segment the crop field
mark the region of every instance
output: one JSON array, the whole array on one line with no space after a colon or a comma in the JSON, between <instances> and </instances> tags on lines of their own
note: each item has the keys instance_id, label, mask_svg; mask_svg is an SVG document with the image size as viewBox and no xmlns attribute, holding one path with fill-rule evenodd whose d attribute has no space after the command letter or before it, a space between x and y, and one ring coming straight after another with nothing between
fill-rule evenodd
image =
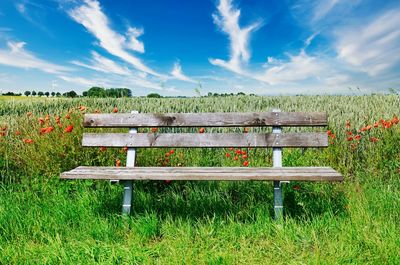
<instances>
[{"instance_id":1,"label":"crop field","mask_svg":"<svg viewBox=\"0 0 400 265\"><path fill-rule=\"evenodd\" d=\"M76 99L52 98L17 100L13 97L0 99L0 264L218 264L400 264L400 95L371 95L367 96L294 96L270 97L254 96L175 98ZM123 187L104 181L59 180L60 173L81 165L124 166L127 151L122 148L81 148L83 113L144 112L240 112L271 111L274 107L284 111L320 111L328 113L328 127L310 129L327 132L330 144L328 148L312 149L283 149L283 166L330 166L345 175L342 183L292 182L284 185L284 220L277 222L273 220L273 186L271 182L165 181L134 181L133 213L129 216L120 215ZM272 165L272 150L268 149L159 149L137 149L137 166L245 166L252 167ZM205 128L206 132L232 131L241 132L243 128ZM197 133L200 128L182 129L157 129L162 132L192 131ZM270 131L270 128L247 128L249 132ZM139 132L151 132L152 128L145 128ZM311 130L297 128L292 130ZM127 131L120 129L108 131Z\"/></svg>"}]
</instances>

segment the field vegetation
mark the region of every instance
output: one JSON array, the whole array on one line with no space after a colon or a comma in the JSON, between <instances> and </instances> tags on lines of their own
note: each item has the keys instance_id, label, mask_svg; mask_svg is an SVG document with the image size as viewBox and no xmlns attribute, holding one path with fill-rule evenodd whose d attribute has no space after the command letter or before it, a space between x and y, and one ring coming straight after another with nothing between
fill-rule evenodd
<instances>
[{"instance_id":1,"label":"field vegetation","mask_svg":"<svg viewBox=\"0 0 400 265\"><path fill-rule=\"evenodd\" d=\"M0 264L85 264L90 263L113 264L174 264L178 263L189 264L338 264L400 264L400 154L399 95L372 95L368 96L296 96L288 97L235 96L176 99L172 98L116 98L110 99L78 98L74 99L54 98L35 100L16 100L9 98L0 101ZM330 147L323 149L283 149L283 166L330 166L342 173L345 179L343 183L322 183L292 182L284 185L285 216L282 222L273 221L273 188L271 182L177 182L135 181L133 212L130 216L121 216L122 187L105 181L71 181L59 179L59 173L81 165L124 166L126 155L126 149L81 148L83 113L142 112L236 112L271 111L274 107L286 111L323 111L328 113L329 127L312 130L328 132ZM137 166L271 166L272 151L263 149L138 149ZM205 133L223 131L245 132L243 128L205 128ZM202 128L180 129L157 129L162 132L191 131L198 132ZM249 132L271 131L271 128L245 128ZM155 132L154 128L145 128L140 132ZM290 130L311 130L302 128Z\"/></svg>"}]
</instances>

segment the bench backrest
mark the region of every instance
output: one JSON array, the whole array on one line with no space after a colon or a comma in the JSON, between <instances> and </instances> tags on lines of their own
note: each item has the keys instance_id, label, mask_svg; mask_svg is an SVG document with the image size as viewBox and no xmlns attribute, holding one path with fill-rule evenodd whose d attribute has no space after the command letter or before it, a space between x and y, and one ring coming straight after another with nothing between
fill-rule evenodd
<instances>
[{"instance_id":1,"label":"bench backrest","mask_svg":"<svg viewBox=\"0 0 400 265\"><path fill-rule=\"evenodd\" d=\"M255 113L169 113L165 114L141 113L125 114L121 113L111 114L86 114L84 118L84 127L91 128L132 128L185 127L304 127L327 126L327 113L275 112L257 112ZM82 146L89 147L101 146L108 147L222 147L328 147L328 141L327 134L319 132L305 133L157 133L84 133L82 142Z\"/></svg>"}]
</instances>

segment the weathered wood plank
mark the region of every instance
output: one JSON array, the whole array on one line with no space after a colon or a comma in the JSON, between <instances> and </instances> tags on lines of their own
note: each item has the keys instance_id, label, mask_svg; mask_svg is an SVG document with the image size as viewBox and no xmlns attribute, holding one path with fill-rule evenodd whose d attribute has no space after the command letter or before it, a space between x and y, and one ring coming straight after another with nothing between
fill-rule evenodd
<instances>
[{"instance_id":1,"label":"weathered wood plank","mask_svg":"<svg viewBox=\"0 0 400 265\"><path fill-rule=\"evenodd\" d=\"M193 147L197 148L204 147L324 147L328 146L327 136L326 133L287 133L283 134L265 133L207 133L203 134L197 133L141 133L137 134L113 133L84 133L82 141L82 146L89 147L97 146L112 147Z\"/></svg>"},{"instance_id":2,"label":"weathered wood plank","mask_svg":"<svg viewBox=\"0 0 400 265\"><path fill-rule=\"evenodd\" d=\"M116 114L85 114L84 123L84 127L235 127L246 126L250 127L261 126L327 126L327 117L326 113L314 112L307 113L299 112L255 112L253 113L169 113L161 114L149 113L127 114L120 113Z\"/></svg>"},{"instance_id":3,"label":"weathered wood plank","mask_svg":"<svg viewBox=\"0 0 400 265\"><path fill-rule=\"evenodd\" d=\"M331 168L319 168L305 167L293 168L289 167L281 168L249 168L235 167L195 168L175 167L165 168L143 167L128 168L110 167L79 167L75 169L61 174L61 178L66 179L107 179L130 180L257 180L306 181L343 181L343 176Z\"/></svg>"}]
</instances>

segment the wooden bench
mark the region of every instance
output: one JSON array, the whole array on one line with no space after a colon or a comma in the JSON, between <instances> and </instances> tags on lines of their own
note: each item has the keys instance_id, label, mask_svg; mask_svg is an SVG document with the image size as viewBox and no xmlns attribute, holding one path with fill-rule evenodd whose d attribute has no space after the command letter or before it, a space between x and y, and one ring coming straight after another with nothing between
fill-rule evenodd
<instances>
[{"instance_id":1,"label":"wooden bench","mask_svg":"<svg viewBox=\"0 0 400 265\"><path fill-rule=\"evenodd\" d=\"M120 180L124 184L123 213L130 213L131 209L132 187L132 180L222 180L226 181L239 180L267 180L274 181L274 204L275 218L279 220L282 216L283 208L281 182L290 181L343 181L343 176L330 167L282 167L282 147L300 147L304 148L329 146L326 132L298 133L281 133L282 127L327 126L327 115L323 113L312 113L282 112L276 110L271 112L253 113L175 113L161 114L132 112L131 114L86 114L84 118L84 127L91 128L130 128L128 133L84 133L82 143L83 147L128 147L126 167L95 167L81 166L60 175L62 179L97 179ZM135 167L135 148L141 147L150 148L154 147L195 148L221 148L225 147L244 148L273 148L273 167ZM272 126L272 133L145 133L137 133L137 128L150 127L262 127L264 126Z\"/></svg>"}]
</instances>

